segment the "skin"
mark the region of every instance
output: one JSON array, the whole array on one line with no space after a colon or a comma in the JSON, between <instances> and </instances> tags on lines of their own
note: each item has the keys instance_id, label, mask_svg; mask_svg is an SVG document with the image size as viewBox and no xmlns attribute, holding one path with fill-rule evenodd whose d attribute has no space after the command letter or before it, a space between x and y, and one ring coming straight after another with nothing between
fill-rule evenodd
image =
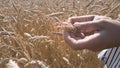
<instances>
[{"instance_id":1,"label":"skin","mask_svg":"<svg viewBox=\"0 0 120 68\"><path fill-rule=\"evenodd\" d=\"M64 30L63 35L63 37L65 41L69 46L75 50L89 49L90 50L94 51L98 51L108 48L116 47L120 46L120 22L115 20L112 20L111 18L103 16L92 15L88 15L86 16L72 17L68 19L69 20L65 23L69 24L68 27L70 24L74 27L78 29L79 30L75 32L67 31L69 30Z\"/></svg>"}]
</instances>

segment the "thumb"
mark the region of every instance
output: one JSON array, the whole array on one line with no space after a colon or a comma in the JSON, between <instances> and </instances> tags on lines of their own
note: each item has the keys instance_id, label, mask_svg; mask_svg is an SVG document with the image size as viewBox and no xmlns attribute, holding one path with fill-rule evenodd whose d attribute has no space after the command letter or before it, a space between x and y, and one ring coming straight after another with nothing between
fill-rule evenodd
<instances>
[{"instance_id":1,"label":"thumb","mask_svg":"<svg viewBox=\"0 0 120 68\"><path fill-rule=\"evenodd\" d=\"M101 21L88 21L86 22L82 22L78 23L80 22L75 22L73 25L73 26L82 32L89 32L96 31L101 29L100 22Z\"/></svg>"}]
</instances>

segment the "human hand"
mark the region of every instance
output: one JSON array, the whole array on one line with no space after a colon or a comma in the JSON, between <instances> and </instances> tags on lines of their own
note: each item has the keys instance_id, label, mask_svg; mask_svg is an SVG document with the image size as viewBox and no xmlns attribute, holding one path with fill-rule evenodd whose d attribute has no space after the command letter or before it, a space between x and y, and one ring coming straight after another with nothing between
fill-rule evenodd
<instances>
[{"instance_id":1,"label":"human hand","mask_svg":"<svg viewBox=\"0 0 120 68\"><path fill-rule=\"evenodd\" d=\"M96 51L101 50L107 48L115 47L116 46L120 46L115 44L120 44L119 42L120 38L120 30L119 32L120 28L120 23L117 21L111 19L107 17L101 16L102 17L92 16L94 17L90 17L88 20L88 17L84 17L83 21L81 17L80 19L80 17L75 20L75 19L73 20L72 18L71 22L73 25L75 27L80 30L80 33L77 33L77 35L73 33L68 31L64 31L64 35L63 33L64 39L66 42L67 43L74 49L77 50L84 49L88 49ZM80 38L83 36L84 36L84 38Z\"/></svg>"},{"instance_id":2,"label":"human hand","mask_svg":"<svg viewBox=\"0 0 120 68\"><path fill-rule=\"evenodd\" d=\"M72 31L72 32L75 32L76 31L76 28L74 27L74 25L72 25L77 22L77 23L81 23L81 22L94 21L94 20L100 20L100 19L111 19L110 17L106 17L106 16L98 16L98 15L84 15L84 16L70 17L70 18L68 18L67 22L63 22L62 24L63 24L64 30L66 30L66 31ZM85 34L89 34L89 32L85 33ZM75 31L74 30L75 30Z\"/></svg>"},{"instance_id":3,"label":"human hand","mask_svg":"<svg viewBox=\"0 0 120 68\"><path fill-rule=\"evenodd\" d=\"M79 34L81 37L84 37L82 36L81 32L74 27L74 25L73 25L75 22L85 22L85 21L92 21L94 19L95 16L99 17L97 15L85 15L85 16L70 17L70 18L68 18L67 22L64 22L62 23L62 27L63 27L64 31L68 31L68 32L71 32L74 33L75 35L78 35ZM97 18L97 19L99 19ZM76 33L76 34L75 34Z\"/></svg>"}]
</instances>

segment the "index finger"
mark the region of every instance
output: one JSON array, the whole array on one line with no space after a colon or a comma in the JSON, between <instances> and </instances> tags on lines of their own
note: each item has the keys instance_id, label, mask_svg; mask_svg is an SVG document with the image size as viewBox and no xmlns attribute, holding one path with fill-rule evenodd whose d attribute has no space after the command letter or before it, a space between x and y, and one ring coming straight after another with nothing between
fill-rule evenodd
<instances>
[{"instance_id":1,"label":"index finger","mask_svg":"<svg viewBox=\"0 0 120 68\"><path fill-rule=\"evenodd\" d=\"M93 20L95 16L98 16L96 15L86 15L82 16L70 17L68 20L69 23L74 24L76 22L81 22L92 21Z\"/></svg>"}]
</instances>

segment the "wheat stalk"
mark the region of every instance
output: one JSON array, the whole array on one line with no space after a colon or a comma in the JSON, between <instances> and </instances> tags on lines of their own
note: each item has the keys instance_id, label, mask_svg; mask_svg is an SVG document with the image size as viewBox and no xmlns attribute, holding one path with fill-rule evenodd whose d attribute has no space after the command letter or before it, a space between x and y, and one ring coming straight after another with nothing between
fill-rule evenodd
<instances>
[{"instance_id":1,"label":"wheat stalk","mask_svg":"<svg viewBox=\"0 0 120 68\"><path fill-rule=\"evenodd\" d=\"M106 14L106 16L110 16L111 13L115 11L113 10L115 10L120 7L120 4L119 4L116 6L110 11Z\"/></svg>"}]
</instances>

